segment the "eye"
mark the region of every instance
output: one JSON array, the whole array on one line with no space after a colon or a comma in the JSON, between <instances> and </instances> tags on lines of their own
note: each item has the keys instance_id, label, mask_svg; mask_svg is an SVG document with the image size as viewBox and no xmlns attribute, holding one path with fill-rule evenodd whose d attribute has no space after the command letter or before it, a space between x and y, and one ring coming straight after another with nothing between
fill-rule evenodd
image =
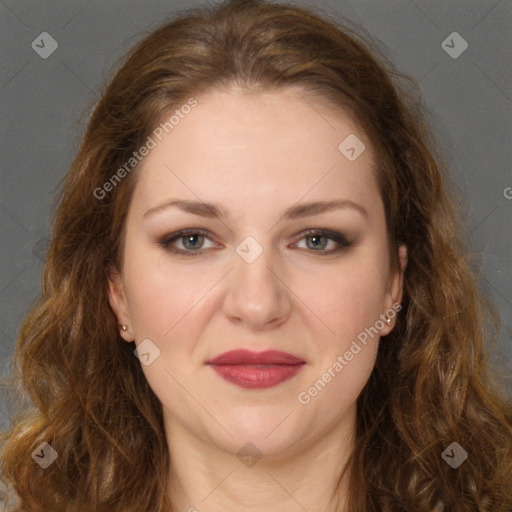
<instances>
[{"instance_id":1,"label":"eye","mask_svg":"<svg viewBox=\"0 0 512 512\"><path fill-rule=\"evenodd\" d=\"M188 256L192 256L203 253L205 250L200 250L205 238L210 239L205 231L197 229L186 229L173 234L159 241L159 244L166 250L175 254L182 254ZM183 242L185 250L173 247L176 242Z\"/></svg>"},{"instance_id":2,"label":"eye","mask_svg":"<svg viewBox=\"0 0 512 512\"><path fill-rule=\"evenodd\" d=\"M170 253L188 256L194 256L207 252L203 249L204 239L211 240L206 231L199 229L186 229L175 233L170 234L159 241L160 246ZM321 229L311 229L301 233L301 240L306 240L306 249L321 255L327 255L338 252L352 245L343 234ZM333 243L334 247L329 250L325 250L329 241ZM175 243L182 243L183 249L175 247ZM312 242L311 244L307 243L308 240ZM294 245L298 246L296 242Z\"/></svg>"},{"instance_id":3,"label":"eye","mask_svg":"<svg viewBox=\"0 0 512 512\"><path fill-rule=\"evenodd\" d=\"M326 255L338 252L343 249L350 246L351 244L343 234L321 229L310 229L302 234L302 239L306 240L306 250L312 248L312 252L317 252L322 255ZM329 241L332 242L330 250L324 250L328 244ZM309 245L308 240L312 242ZM335 248L331 248L333 244Z\"/></svg>"}]
</instances>

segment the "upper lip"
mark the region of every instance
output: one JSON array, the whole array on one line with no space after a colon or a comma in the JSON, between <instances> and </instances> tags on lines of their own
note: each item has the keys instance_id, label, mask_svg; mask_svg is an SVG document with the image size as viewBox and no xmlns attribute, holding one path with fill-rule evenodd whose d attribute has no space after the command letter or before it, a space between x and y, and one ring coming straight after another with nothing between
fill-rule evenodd
<instances>
[{"instance_id":1,"label":"upper lip","mask_svg":"<svg viewBox=\"0 0 512 512\"><path fill-rule=\"evenodd\" d=\"M246 350L233 350L224 353L212 359L208 360L206 364L223 365L250 364L248 365L281 364L285 365L305 363L305 361L291 354L285 352L273 350L269 350L261 352L257 352Z\"/></svg>"}]
</instances>

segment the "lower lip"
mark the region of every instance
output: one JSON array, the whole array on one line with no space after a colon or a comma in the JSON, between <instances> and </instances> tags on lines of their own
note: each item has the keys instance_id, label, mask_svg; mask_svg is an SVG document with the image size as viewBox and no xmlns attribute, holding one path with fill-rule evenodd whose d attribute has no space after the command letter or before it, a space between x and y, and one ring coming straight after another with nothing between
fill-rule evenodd
<instances>
[{"instance_id":1,"label":"lower lip","mask_svg":"<svg viewBox=\"0 0 512 512\"><path fill-rule=\"evenodd\" d=\"M210 365L221 377L230 382L243 388L250 389L261 389L273 387L293 377L300 371L304 364L285 365L282 364L274 365Z\"/></svg>"}]
</instances>

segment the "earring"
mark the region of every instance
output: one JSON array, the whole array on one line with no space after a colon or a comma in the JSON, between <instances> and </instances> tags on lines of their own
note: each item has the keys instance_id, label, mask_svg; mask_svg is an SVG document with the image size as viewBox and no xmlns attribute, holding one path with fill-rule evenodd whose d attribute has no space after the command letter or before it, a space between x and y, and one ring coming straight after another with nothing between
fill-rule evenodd
<instances>
[{"instance_id":1,"label":"earring","mask_svg":"<svg viewBox=\"0 0 512 512\"><path fill-rule=\"evenodd\" d=\"M125 325L121 325L121 329L124 331L128 330L127 329L127 326Z\"/></svg>"},{"instance_id":2,"label":"earring","mask_svg":"<svg viewBox=\"0 0 512 512\"><path fill-rule=\"evenodd\" d=\"M386 320L385 320L388 326L390 326L392 322L390 318L386 317Z\"/></svg>"}]
</instances>

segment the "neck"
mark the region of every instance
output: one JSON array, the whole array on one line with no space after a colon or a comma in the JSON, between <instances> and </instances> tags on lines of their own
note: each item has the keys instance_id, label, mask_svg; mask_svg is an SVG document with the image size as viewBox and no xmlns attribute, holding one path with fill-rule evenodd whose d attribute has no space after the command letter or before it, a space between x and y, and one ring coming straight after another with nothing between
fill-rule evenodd
<instances>
[{"instance_id":1,"label":"neck","mask_svg":"<svg viewBox=\"0 0 512 512\"><path fill-rule=\"evenodd\" d=\"M282 512L296 512L302 510L313 510L321 512L340 512L346 508L346 474L339 489L340 505L336 508L335 492L339 477L353 447L355 416L355 410L330 430L309 441L305 446L292 446L281 452L269 455L261 454L259 461L256 449L246 448L247 456L237 455L237 451L230 451L206 438L202 439L193 435L180 424L169 419L166 428L171 459L171 470L167 488L174 511L199 512L217 512L240 509L253 512L264 512L277 509Z\"/></svg>"}]
</instances>

